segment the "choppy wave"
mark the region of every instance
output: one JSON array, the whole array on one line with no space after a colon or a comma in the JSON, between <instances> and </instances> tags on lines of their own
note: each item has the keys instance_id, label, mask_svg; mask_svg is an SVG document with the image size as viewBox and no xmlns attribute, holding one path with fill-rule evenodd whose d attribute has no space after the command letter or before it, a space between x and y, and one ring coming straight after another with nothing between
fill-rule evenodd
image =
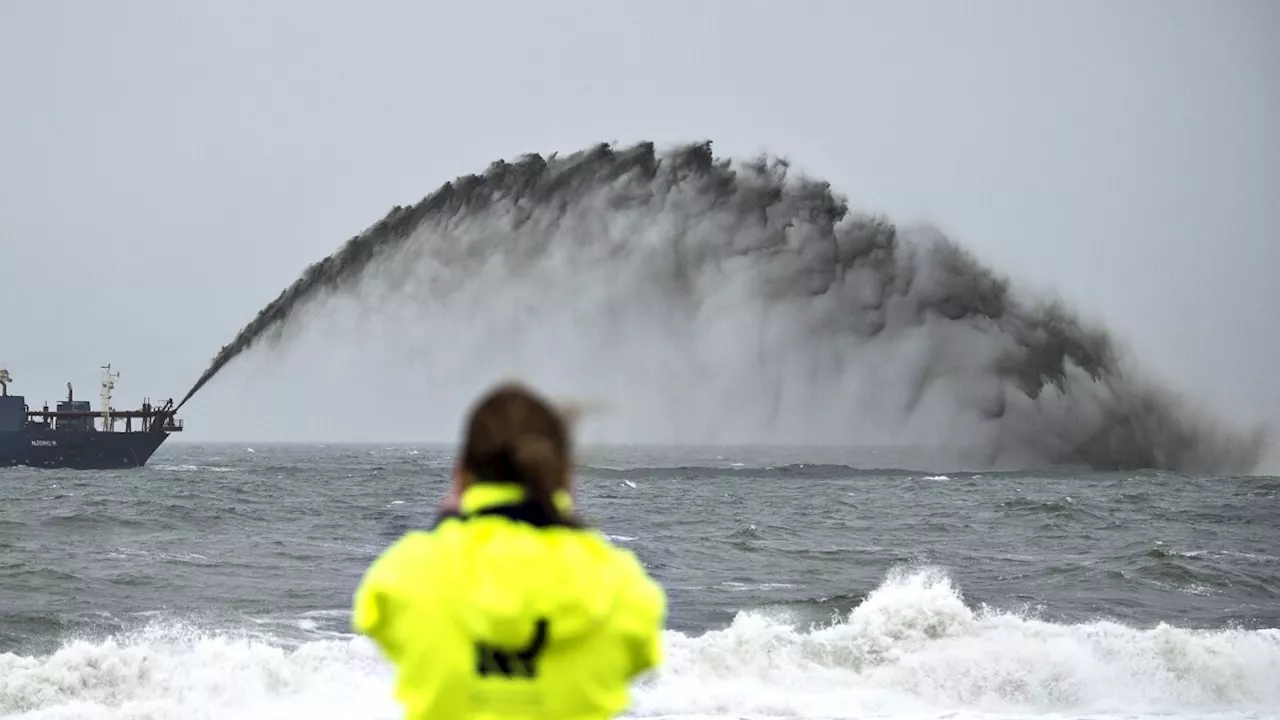
<instances>
[{"instance_id":1,"label":"choppy wave","mask_svg":"<svg viewBox=\"0 0 1280 720\"><path fill-rule=\"evenodd\" d=\"M916 479L926 481L941 482L951 480L952 476L927 473L908 468L892 467L871 467L832 463L791 463L771 465L751 465L738 463L724 466L706 465L688 465L668 467L626 467L620 468L589 466L580 466L577 471L587 477L627 480L756 479L785 480L792 479L825 480L858 478L862 477ZM1000 476L998 472L986 472L985 477ZM982 476L966 473L960 477L975 478Z\"/></svg>"},{"instance_id":2,"label":"choppy wave","mask_svg":"<svg viewBox=\"0 0 1280 720\"><path fill-rule=\"evenodd\" d=\"M174 465L158 464L152 464L146 467L151 470L170 472L215 472L220 473L235 472L237 468L214 466L200 466L189 464Z\"/></svg>"},{"instance_id":3,"label":"choppy wave","mask_svg":"<svg viewBox=\"0 0 1280 720\"><path fill-rule=\"evenodd\" d=\"M1163 625L1139 630L1103 620L1071 626L1033 620L1000 611L969 608L945 576L925 571L894 575L849 614L828 625L801 630L784 617L757 612L741 613L729 628L694 638L677 638L671 645L670 669L641 695L636 709L642 712L840 717L868 713L929 713L956 709L999 714L1054 713L1174 714L1235 711L1262 712L1280 709L1280 631L1188 630Z\"/></svg>"},{"instance_id":4,"label":"choppy wave","mask_svg":"<svg viewBox=\"0 0 1280 720\"><path fill-rule=\"evenodd\" d=\"M631 717L862 717L874 715L953 717L1075 715L1280 716L1280 630L1191 630L1162 625L1144 630L1103 620L1073 625L1048 623L993 609L969 607L944 574L933 571L896 572L849 613L820 626L804 626L780 611L744 611L726 628L694 636L668 631L666 667L637 685ZM361 637L323 637L295 643L242 633L203 631L181 625L159 624L104 640L73 640L43 657L0 654L0 712L7 718L237 718L392 719L400 715L390 696L390 673L374 648Z\"/></svg>"},{"instance_id":5,"label":"choppy wave","mask_svg":"<svg viewBox=\"0 0 1280 720\"><path fill-rule=\"evenodd\" d=\"M794 463L776 466L741 466L733 467L692 465L675 467L644 467L626 468L584 467L579 469L592 476L605 478L654 480L664 479L723 478L729 477L748 478L847 478L865 474L868 470L841 464ZM889 473L914 474L906 470L876 470L879 477Z\"/></svg>"}]
</instances>

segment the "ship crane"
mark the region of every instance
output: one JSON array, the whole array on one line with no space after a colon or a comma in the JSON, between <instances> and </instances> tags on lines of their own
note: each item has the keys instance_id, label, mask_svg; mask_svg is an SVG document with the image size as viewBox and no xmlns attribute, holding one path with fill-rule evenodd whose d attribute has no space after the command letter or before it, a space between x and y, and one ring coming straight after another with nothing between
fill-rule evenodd
<instances>
[{"instance_id":1,"label":"ship crane","mask_svg":"<svg viewBox=\"0 0 1280 720\"><path fill-rule=\"evenodd\" d=\"M110 432L114 430L110 407L111 393L115 386L115 382L119 377L119 371L112 373L110 363L102 367L104 371L101 389L101 409L103 417L103 431Z\"/></svg>"}]
</instances>

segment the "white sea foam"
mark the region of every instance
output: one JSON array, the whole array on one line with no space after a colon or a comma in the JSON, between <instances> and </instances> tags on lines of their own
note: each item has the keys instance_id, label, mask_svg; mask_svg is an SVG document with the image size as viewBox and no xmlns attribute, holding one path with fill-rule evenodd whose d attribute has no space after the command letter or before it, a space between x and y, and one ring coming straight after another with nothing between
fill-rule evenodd
<instances>
[{"instance_id":1,"label":"white sea foam","mask_svg":"<svg viewBox=\"0 0 1280 720\"><path fill-rule=\"evenodd\" d=\"M397 718L399 713L387 692L387 673L375 650L360 640L312 641L290 650L260 640L206 635L166 625L136 636L95 643L72 641L50 656L35 658L0 654L0 711L5 718L96 719L245 718Z\"/></svg>"},{"instance_id":2,"label":"white sea foam","mask_svg":"<svg viewBox=\"0 0 1280 720\"><path fill-rule=\"evenodd\" d=\"M997 612L970 610L943 574L928 572L893 575L848 616L826 627L802 630L762 613L741 613L729 628L693 638L672 638L668 669L639 695L635 710L642 714L781 715L819 717L959 711L1012 715L1039 714L1168 714L1198 716L1226 712L1280 713L1280 631L1190 631L1163 625L1143 631L1104 621L1068 627Z\"/></svg>"},{"instance_id":3,"label":"white sea foam","mask_svg":"<svg viewBox=\"0 0 1280 720\"><path fill-rule=\"evenodd\" d=\"M875 716L973 718L982 717L1280 717L1280 631L1195 631L1166 626L1138 630L1106 621L1064 626L997 612L969 610L945 576L934 571L894 574L849 615L821 628L798 627L776 613L742 612L728 628L695 636L668 632L666 667L637 686L631 717L725 718L764 717L842 718ZM99 642L71 641L50 656L0 655L0 717L34 719L286 718L374 720L400 717L390 694L390 673L374 648L362 638L319 639L291 646L226 634L206 634L174 625L157 625L143 632Z\"/></svg>"}]
</instances>

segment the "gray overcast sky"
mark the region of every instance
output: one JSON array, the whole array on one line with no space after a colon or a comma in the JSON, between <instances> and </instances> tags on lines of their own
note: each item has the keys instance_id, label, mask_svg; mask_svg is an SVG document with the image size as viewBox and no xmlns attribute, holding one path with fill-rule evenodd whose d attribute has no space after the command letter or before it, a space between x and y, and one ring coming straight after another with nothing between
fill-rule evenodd
<instances>
[{"instance_id":1,"label":"gray overcast sky","mask_svg":"<svg viewBox=\"0 0 1280 720\"><path fill-rule=\"evenodd\" d=\"M599 140L673 142L711 138L720 154L780 153L845 192L857 208L888 213L895 221L931 221L1023 286L1054 289L1088 316L1103 319L1154 371L1202 398L1280 422L1280 292L1273 281L1280 267L1280 3L1269 0L1078 2L804 2L514 2L117 1L1 0L0 5L0 318L0 358L34 402L57 399L67 379L96 399L97 366L111 361L123 374L116 405L183 393L218 348L302 270L396 205L415 202L446 180L527 151L572 151ZM238 436L233 415L189 405L190 438Z\"/></svg>"}]
</instances>

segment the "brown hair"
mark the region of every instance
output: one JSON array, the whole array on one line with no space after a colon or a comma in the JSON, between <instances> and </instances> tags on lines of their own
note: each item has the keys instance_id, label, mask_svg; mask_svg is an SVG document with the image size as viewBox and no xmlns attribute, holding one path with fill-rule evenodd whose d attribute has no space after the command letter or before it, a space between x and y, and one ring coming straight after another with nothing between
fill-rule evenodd
<instances>
[{"instance_id":1,"label":"brown hair","mask_svg":"<svg viewBox=\"0 0 1280 720\"><path fill-rule=\"evenodd\" d=\"M580 526L578 519L562 514L553 501L553 493L566 487L572 467L572 450L567 417L563 416L547 401L525 386L514 381L499 385L481 398L471 411L466 431L462 462L463 468L475 482L516 483L524 487L527 499L553 523Z\"/></svg>"}]
</instances>

